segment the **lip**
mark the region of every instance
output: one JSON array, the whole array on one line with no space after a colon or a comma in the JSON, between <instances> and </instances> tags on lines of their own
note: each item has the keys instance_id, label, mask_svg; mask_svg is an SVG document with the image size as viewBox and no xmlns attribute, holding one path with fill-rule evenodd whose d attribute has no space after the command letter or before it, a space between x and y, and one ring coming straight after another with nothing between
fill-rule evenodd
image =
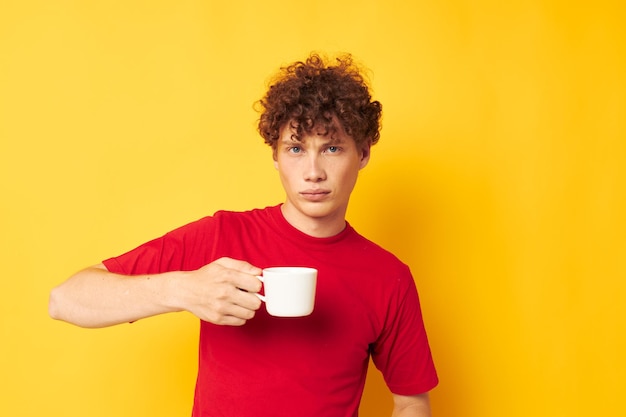
<instances>
[{"instance_id":1,"label":"lip","mask_svg":"<svg viewBox=\"0 0 626 417\"><path fill-rule=\"evenodd\" d=\"M330 191L321 189L308 189L310 190L305 190L300 192L299 194L306 200L311 201L320 201L325 199L330 193Z\"/></svg>"}]
</instances>

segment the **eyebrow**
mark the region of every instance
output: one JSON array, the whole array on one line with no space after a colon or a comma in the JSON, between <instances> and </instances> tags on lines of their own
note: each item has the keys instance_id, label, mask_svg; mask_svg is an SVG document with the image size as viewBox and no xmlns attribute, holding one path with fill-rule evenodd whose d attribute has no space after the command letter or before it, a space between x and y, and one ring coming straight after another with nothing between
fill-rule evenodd
<instances>
[{"instance_id":1,"label":"eyebrow","mask_svg":"<svg viewBox=\"0 0 626 417\"><path fill-rule=\"evenodd\" d=\"M279 142L280 145L288 146L291 145L301 143L303 142L292 137L288 137L290 138L281 139Z\"/></svg>"},{"instance_id":2,"label":"eyebrow","mask_svg":"<svg viewBox=\"0 0 626 417\"><path fill-rule=\"evenodd\" d=\"M346 141L346 139L342 137L335 137L331 136L329 140L325 143L335 145L345 143Z\"/></svg>"},{"instance_id":3,"label":"eyebrow","mask_svg":"<svg viewBox=\"0 0 626 417\"><path fill-rule=\"evenodd\" d=\"M285 138L279 141L281 145L287 146L295 144L306 144L306 139L302 140L294 139L293 137ZM339 145L345 143L348 139L341 137L335 137L337 136L328 138L324 143L324 145Z\"/></svg>"}]
</instances>

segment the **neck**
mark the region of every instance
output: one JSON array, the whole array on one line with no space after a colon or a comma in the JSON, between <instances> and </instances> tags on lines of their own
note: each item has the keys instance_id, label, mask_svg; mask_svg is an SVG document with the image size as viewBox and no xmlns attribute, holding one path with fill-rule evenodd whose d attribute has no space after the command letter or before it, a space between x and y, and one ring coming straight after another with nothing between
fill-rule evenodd
<instances>
[{"instance_id":1,"label":"neck","mask_svg":"<svg viewBox=\"0 0 626 417\"><path fill-rule=\"evenodd\" d=\"M281 206L282 213L287 222L300 231L312 237L323 238L334 236L338 234L346 228L345 214L332 216L318 217L307 216L295 209L287 202Z\"/></svg>"}]
</instances>

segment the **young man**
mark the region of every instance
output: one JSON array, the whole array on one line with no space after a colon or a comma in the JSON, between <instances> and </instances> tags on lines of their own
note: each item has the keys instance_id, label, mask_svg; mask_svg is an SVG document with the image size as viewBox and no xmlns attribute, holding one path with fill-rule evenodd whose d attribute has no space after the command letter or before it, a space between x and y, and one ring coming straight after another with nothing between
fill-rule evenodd
<instances>
[{"instance_id":1,"label":"young man","mask_svg":"<svg viewBox=\"0 0 626 417\"><path fill-rule=\"evenodd\" d=\"M182 227L129 252L79 272L52 291L49 305L51 317L86 327L100 327L129 322L166 312L187 311L201 319L199 366L193 411L193 417L357 416L370 356L382 373L394 397L393 417L430 417L428 393L438 382L423 323L417 292L409 268L391 254L358 234L345 220L349 199L360 170L368 164L371 146L379 140L381 104L371 99L368 87L349 56L339 57L334 65L325 63L318 55L312 55L306 60L283 68L261 101L260 133L273 150L274 163L287 195L284 204L245 212L222 211ZM319 269L315 309L310 316L298 318L270 317L255 294L262 289L256 276L269 266L309 266Z\"/></svg>"}]
</instances>

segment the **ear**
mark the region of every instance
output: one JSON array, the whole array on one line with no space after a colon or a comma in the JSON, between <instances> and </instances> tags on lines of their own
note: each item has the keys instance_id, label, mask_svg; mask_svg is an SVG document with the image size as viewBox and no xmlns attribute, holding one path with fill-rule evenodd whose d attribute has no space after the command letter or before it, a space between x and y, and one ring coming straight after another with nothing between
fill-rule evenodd
<instances>
[{"instance_id":1,"label":"ear","mask_svg":"<svg viewBox=\"0 0 626 417\"><path fill-rule=\"evenodd\" d=\"M370 158L371 152L371 145L370 141L367 141L361 148L361 154L360 165L359 169L363 169L368 163Z\"/></svg>"},{"instance_id":2,"label":"ear","mask_svg":"<svg viewBox=\"0 0 626 417\"><path fill-rule=\"evenodd\" d=\"M272 154L273 156L273 160L275 169L278 169L277 151L278 150L274 149Z\"/></svg>"}]
</instances>

